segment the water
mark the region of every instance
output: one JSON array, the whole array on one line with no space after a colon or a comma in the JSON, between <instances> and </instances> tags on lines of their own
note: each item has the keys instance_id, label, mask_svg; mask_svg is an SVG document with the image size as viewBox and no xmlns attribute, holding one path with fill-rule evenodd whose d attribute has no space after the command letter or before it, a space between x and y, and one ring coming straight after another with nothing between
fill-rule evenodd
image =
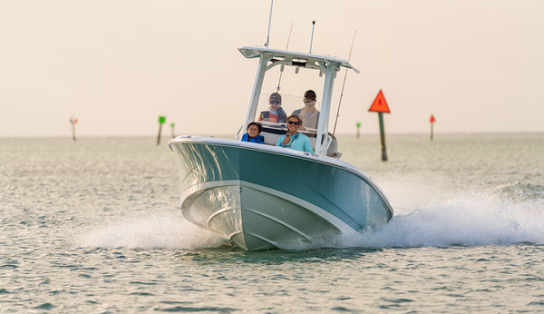
<instances>
[{"instance_id":1,"label":"water","mask_svg":"<svg viewBox=\"0 0 544 314\"><path fill-rule=\"evenodd\" d=\"M544 134L503 134L499 135L437 135L432 143L423 135L394 135L387 138L389 162L381 163L378 136L341 137L340 150L344 152L343 160L353 163L371 175L387 194L396 214L389 224L373 233L352 235L329 243L329 248L304 247L262 252L245 252L227 246L224 239L202 230L184 220L179 209L178 177L172 154L163 144L157 148L152 138L81 138L75 143L68 139L0 139L0 313L126 313L149 312L252 313L463 313L470 312L493 313L544 312Z\"/></svg>"}]
</instances>

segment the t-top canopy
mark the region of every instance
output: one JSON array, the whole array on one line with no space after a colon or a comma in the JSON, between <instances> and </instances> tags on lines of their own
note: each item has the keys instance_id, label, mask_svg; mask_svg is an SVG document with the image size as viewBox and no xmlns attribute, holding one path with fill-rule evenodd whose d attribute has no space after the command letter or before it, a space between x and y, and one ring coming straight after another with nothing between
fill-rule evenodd
<instances>
[{"instance_id":1,"label":"t-top canopy","mask_svg":"<svg viewBox=\"0 0 544 314\"><path fill-rule=\"evenodd\" d=\"M360 71L351 65L348 61L330 56L319 55L289 51L272 49L264 47L255 47L245 46L237 49L248 59L261 57L267 55L272 57L270 61L274 63L280 61L284 64L290 64L288 65L303 67L316 69L320 69L319 62L334 63L349 69L353 69L356 73L360 73Z\"/></svg>"}]
</instances>

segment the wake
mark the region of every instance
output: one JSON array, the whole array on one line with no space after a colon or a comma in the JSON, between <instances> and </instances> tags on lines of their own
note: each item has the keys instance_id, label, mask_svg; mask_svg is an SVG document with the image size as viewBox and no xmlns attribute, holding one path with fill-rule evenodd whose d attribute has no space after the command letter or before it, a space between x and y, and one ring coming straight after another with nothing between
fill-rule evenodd
<instances>
[{"instance_id":1,"label":"wake","mask_svg":"<svg viewBox=\"0 0 544 314\"><path fill-rule=\"evenodd\" d=\"M297 243L281 248L289 250L303 250L325 248L393 248L504 245L526 242L544 245L544 198L517 199L509 197L505 198L503 193L481 191L461 192L440 191L440 187L407 185L397 182L390 186L388 195L395 196L390 200L396 214L388 224L373 231L351 234L331 239L323 239L310 243ZM116 248L121 247L150 249L154 248L195 250L220 247L228 244L228 240L211 232L194 225L183 218L180 212L170 214L135 218L115 221L106 226L89 230L78 238L78 245L85 247Z\"/></svg>"},{"instance_id":2,"label":"wake","mask_svg":"<svg viewBox=\"0 0 544 314\"><path fill-rule=\"evenodd\" d=\"M133 249L137 248L144 249L155 249L159 248L170 249L199 249L219 247L228 243L226 239L192 224L183 218L180 212L176 212L177 215L171 216L167 215L146 217L132 218L113 222L105 227L101 227L90 230L80 236L77 241L80 246L85 247L116 248L123 247Z\"/></svg>"},{"instance_id":3,"label":"wake","mask_svg":"<svg viewBox=\"0 0 544 314\"><path fill-rule=\"evenodd\" d=\"M388 224L372 232L350 235L342 239L342 247L368 247L373 248L396 247L425 247L430 246L443 247L456 245L465 246L506 245L527 242L539 244L544 244L544 198L537 198L515 199L493 191L439 192L436 187L420 187L407 188L403 194L400 190L397 198L392 201L398 205L393 205L397 213Z\"/></svg>"}]
</instances>

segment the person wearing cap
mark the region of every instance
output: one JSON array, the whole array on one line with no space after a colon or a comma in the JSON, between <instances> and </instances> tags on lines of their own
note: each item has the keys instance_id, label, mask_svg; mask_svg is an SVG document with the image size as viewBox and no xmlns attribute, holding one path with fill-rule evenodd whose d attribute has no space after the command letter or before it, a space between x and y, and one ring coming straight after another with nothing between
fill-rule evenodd
<instances>
[{"instance_id":1,"label":"person wearing cap","mask_svg":"<svg viewBox=\"0 0 544 314\"><path fill-rule=\"evenodd\" d=\"M269 98L269 110L261 112L259 116L258 121L264 121L284 123L286 122L286 114L282 107L281 108L282 100L280 93L272 93Z\"/></svg>"},{"instance_id":2,"label":"person wearing cap","mask_svg":"<svg viewBox=\"0 0 544 314\"><path fill-rule=\"evenodd\" d=\"M262 131L262 127L261 123L255 122L250 122L248 125L247 129L247 133L245 133L242 137L241 141L257 143L261 144L265 144L264 140L264 136L260 135L259 135Z\"/></svg>"},{"instance_id":3,"label":"person wearing cap","mask_svg":"<svg viewBox=\"0 0 544 314\"><path fill-rule=\"evenodd\" d=\"M312 128L316 129L318 125L319 117L320 112L315 108L316 102L316 94L313 90L309 90L304 93L304 97L303 101L304 103L304 107L300 109L294 111L293 113L300 115L303 119L305 127Z\"/></svg>"}]
</instances>

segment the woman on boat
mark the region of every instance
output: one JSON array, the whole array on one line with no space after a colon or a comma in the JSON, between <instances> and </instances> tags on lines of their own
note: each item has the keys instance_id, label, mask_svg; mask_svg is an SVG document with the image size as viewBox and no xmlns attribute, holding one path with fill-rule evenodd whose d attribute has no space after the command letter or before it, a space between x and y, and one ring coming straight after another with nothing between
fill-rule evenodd
<instances>
[{"instance_id":1,"label":"woman on boat","mask_svg":"<svg viewBox=\"0 0 544 314\"><path fill-rule=\"evenodd\" d=\"M248 125L247 129L247 133L245 133L242 137L241 141L257 143L261 144L265 144L264 141L264 136L260 135L259 135L262 131L262 126L260 123L256 122L250 122Z\"/></svg>"},{"instance_id":2,"label":"woman on boat","mask_svg":"<svg viewBox=\"0 0 544 314\"><path fill-rule=\"evenodd\" d=\"M286 122L286 114L282 107L281 108L282 100L280 93L272 93L269 98L269 110L261 112L258 119L260 121L264 121L284 123Z\"/></svg>"},{"instance_id":3,"label":"woman on boat","mask_svg":"<svg viewBox=\"0 0 544 314\"><path fill-rule=\"evenodd\" d=\"M320 112L315 108L317 97L316 93L312 90L307 90L304 95L303 103L304 101L304 108L299 109L292 112L299 115L304 119L306 128L311 128L316 129L318 125L319 116Z\"/></svg>"},{"instance_id":4,"label":"woman on boat","mask_svg":"<svg viewBox=\"0 0 544 314\"><path fill-rule=\"evenodd\" d=\"M281 135L276 142L276 146L298 150L310 153L314 153L309 139L306 135L303 134L298 131L302 126L302 118L298 114L292 113L287 119L287 123L288 131L285 135Z\"/></svg>"}]
</instances>

